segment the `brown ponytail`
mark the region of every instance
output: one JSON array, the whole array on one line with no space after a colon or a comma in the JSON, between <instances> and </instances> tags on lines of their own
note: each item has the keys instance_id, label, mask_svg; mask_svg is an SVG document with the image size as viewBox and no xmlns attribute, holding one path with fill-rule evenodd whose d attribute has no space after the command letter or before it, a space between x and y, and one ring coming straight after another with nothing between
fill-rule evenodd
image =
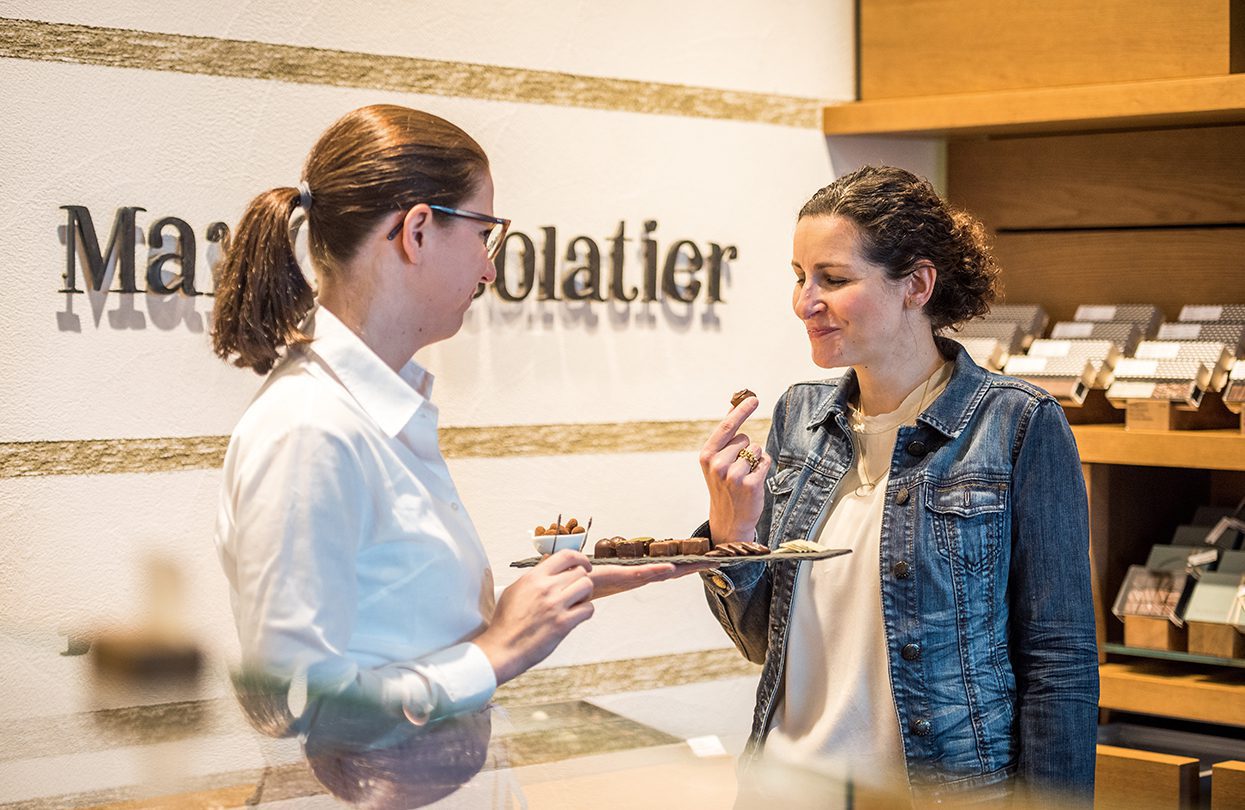
<instances>
[{"instance_id":1,"label":"brown ponytail","mask_svg":"<svg viewBox=\"0 0 1245 810\"><path fill-rule=\"evenodd\" d=\"M395 105L375 105L351 111L329 127L310 151L302 172L312 204L307 213L308 245L317 274L344 274L350 259L381 220L420 202L455 207L474 192L489 163L481 147L459 127L434 115ZM214 351L222 358L261 374L268 373L285 348L307 342L298 326L314 304L313 292L297 263L291 241L290 216L300 199L299 189L284 187L265 192L251 201L233 234L218 272L212 338Z\"/></svg>"},{"instance_id":2,"label":"brown ponytail","mask_svg":"<svg viewBox=\"0 0 1245 810\"><path fill-rule=\"evenodd\" d=\"M938 271L934 291L923 309L935 331L986 313L998 292L999 269L991 251L984 226L974 217L945 203L928 181L902 169L886 166L867 166L843 176L817 192L803 207L799 216L843 216L859 227L861 255L870 262L884 267L890 279L900 280L915 270L918 260L929 260Z\"/></svg>"},{"instance_id":3,"label":"brown ponytail","mask_svg":"<svg viewBox=\"0 0 1245 810\"><path fill-rule=\"evenodd\" d=\"M296 261L290 233L290 215L299 198L298 189L281 187L261 194L250 202L231 238L229 246L218 272L212 334L213 348L217 355L226 360L236 353L235 365L251 368L261 374L267 373L279 358L281 349L307 341L298 326L314 303L312 291Z\"/></svg>"}]
</instances>

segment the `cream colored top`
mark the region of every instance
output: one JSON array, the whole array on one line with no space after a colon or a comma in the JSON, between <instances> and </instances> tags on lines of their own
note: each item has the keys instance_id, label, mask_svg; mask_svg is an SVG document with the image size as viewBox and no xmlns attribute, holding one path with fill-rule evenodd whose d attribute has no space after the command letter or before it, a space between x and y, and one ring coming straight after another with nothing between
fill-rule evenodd
<instances>
[{"instance_id":1,"label":"cream colored top","mask_svg":"<svg viewBox=\"0 0 1245 810\"><path fill-rule=\"evenodd\" d=\"M951 376L952 364L944 364L911 392L894 412L874 416L852 415L858 463L846 473L832 499L817 541L832 548L852 548L852 554L819 564L801 563L796 580L783 688L763 753L768 760L812 771L832 779L877 788L906 787L905 764L900 729L891 689L881 601L881 525L890 463L900 426L914 424L917 415L943 392Z\"/></svg>"}]
</instances>

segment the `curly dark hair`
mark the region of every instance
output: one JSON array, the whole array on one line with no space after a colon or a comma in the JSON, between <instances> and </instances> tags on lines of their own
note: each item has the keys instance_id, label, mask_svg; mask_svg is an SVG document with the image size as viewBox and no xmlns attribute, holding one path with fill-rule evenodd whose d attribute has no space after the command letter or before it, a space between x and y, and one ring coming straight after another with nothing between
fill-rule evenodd
<instances>
[{"instance_id":1,"label":"curly dark hair","mask_svg":"<svg viewBox=\"0 0 1245 810\"><path fill-rule=\"evenodd\" d=\"M999 269L989 247L985 227L970 214L953 208L940 198L929 181L903 169L887 166L866 166L841 177L815 193L799 212L799 220L809 216L842 216L852 221L859 229L861 254L867 261L882 266L891 279L900 280L913 272L919 260L929 260L938 272L933 294L923 308L934 330L950 327L986 313L999 292Z\"/></svg>"}]
</instances>

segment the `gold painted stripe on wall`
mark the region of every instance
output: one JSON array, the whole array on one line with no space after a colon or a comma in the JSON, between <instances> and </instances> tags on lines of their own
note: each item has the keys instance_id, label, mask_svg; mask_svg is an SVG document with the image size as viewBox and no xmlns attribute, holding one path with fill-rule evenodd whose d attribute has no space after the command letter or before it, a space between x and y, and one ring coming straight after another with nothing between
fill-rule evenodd
<instances>
[{"instance_id":1,"label":"gold painted stripe on wall","mask_svg":"<svg viewBox=\"0 0 1245 810\"><path fill-rule=\"evenodd\" d=\"M154 473L220 467L229 437L206 436L199 437L58 441L13 442L0 444L0 478L127 473Z\"/></svg>"},{"instance_id":2,"label":"gold painted stripe on wall","mask_svg":"<svg viewBox=\"0 0 1245 810\"><path fill-rule=\"evenodd\" d=\"M0 57L314 84L642 113L757 122L791 127L820 129L823 101L819 99L580 75L575 74L257 42L4 18L0 18Z\"/></svg>"},{"instance_id":3,"label":"gold painted stripe on wall","mask_svg":"<svg viewBox=\"0 0 1245 810\"><path fill-rule=\"evenodd\" d=\"M604 423L441 428L439 441L446 458L496 458L520 456L550 456L698 450L718 422L712 420L694 421ZM227 436L202 436L132 439L14 442L0 443L0 479L62 475L92 475L126 473L156 473L221 467L228 441ZM769 428L769 419L755 419L746 424L750 435L760 441Z\"/></svg>"},{"instance_id":4,"label":"gold painted stripe on wall","mask_svg":"<svg viewBox=\"0 0 1245 810\"><path fill-rule=\"evenodd\" d=\"M544 669L532 669L497 689L496 700L503 705L532 705L540 703L576 700L638 689L660 688L740 677L754 677L759 675L760 667L745 660L735 648L728 648L631 659L625 659Z\"/></svg>"},{"instance_id":5,"label":"gold painted stripe on wall","mask_svg":"<svg viewBox=\"0 0 1245 810\"><path fill-rule=\"evenodd\" d=\"M522 455L562 455L630 453L698 450L719 423L713 420L693 421L653 421L560 425L516 425L500 427L445 428L440 431L441 449L447 458L485 457L502 457ZM757 419L748 421L746 426L750 436L763 438L768 431L770 419Z\"/></svg>"}]
</instances>

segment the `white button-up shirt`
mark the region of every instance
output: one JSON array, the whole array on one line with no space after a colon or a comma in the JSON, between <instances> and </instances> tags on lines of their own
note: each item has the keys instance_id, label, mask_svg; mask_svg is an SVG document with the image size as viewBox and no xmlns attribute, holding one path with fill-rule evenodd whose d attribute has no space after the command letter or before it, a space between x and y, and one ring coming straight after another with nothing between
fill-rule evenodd
<instances>
[{"instance_id":1,"label":"white button-up shirt","mask_svg":"<svg viewBox=\"0 0 1245 810\"><path fill-rule=\"evenodd\" d=\"M295 682L306 679L309 695L333 694L373 701L420 723L484 707L496 688L495 674L484 653L469 641L487 626L494 608L493 578L484 549L459 497L437 443L438 409L428 400L433 377L411 360L396 374L333 314L321 306L307 323L311 344L292 350L270 375L236 427L227 450L215 541L229 585L245 670Z\"/></svg>"}]
</instances>

